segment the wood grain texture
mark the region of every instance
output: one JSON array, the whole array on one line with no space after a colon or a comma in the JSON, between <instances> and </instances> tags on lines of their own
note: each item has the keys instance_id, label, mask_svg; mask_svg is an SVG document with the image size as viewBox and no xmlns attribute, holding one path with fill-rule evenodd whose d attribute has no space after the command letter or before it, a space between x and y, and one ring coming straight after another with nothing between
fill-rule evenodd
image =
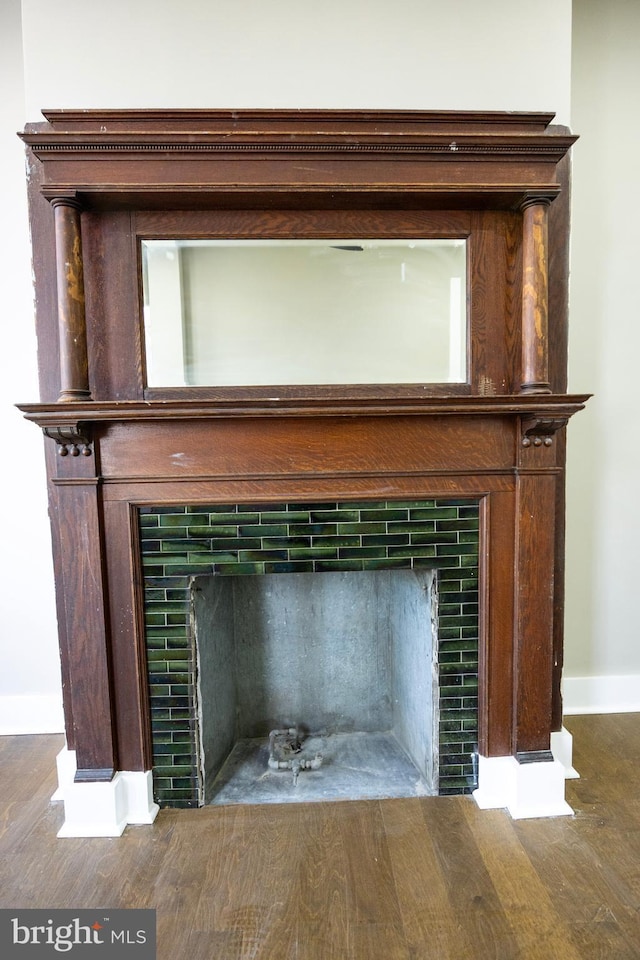
<instances>
[{"instance_id":1,"label":"wood grain texture","mask_svg":"<svg viewBox=\"0 0 640 960\"><path fill-rule=\"evenodd\" d=\"M514 712L514 747L517 752L542 751L549 749L552 715L554 638L553 634L555 513L556 503L555 476L537 475L533 473L518 477L517 500L516 562L518 571L516 605L516 638L514 656L515 707Z\"/></svg>"},{"instance_id":2,"label":"wood grain texture","mask_svg":"<svg viewBox=\"0 0 640 960\"><path fill-rule=\"evenodd\" d=\"M469 796L328 804L218 807L198 810L162 810L153 826L128 828L120 839L55 839L63 811L48 800L55 786L54 759L63 742L59 736L0 737L0 907L133 907L157 909L158 960L615 960L637 960L640 941L640 839L637 827L640 809L640 715L570 717L566 722L575 739L574 761L583 778L566 784L575 816L515 822L502 810L480 811Z\"/></svg>"},{"instance_id":3,"label":"wood grain texture","mask_svg":"<svg viewBox=\"0 0 640 960\"><path fill-rule=\"evenodd\" d=\"M87 477L83 482L62 489L58 498L58 515L59 547L65 571L64 598L69 663L70 693L76 738L77 778L85 776L90 779L110 779L117 768L112 709L111 670L107 640L108 634L107 604L102 559L102 530L97 480Z\"/></svg>"}]
</instances>

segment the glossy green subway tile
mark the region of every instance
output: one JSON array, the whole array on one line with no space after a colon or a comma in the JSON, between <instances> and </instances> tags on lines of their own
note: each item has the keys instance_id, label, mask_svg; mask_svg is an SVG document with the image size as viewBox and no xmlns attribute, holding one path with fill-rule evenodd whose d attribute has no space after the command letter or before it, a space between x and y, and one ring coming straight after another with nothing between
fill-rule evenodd
<instances>
[{"instance_id":1,"label":"glossy green subway tile","mask_svg":"<svg viewBox=\"0 0 640 960\"><path fill-rule=\"evenodd\" d=\"M330 500L328 501L324 501L302 502L304 503L295 502L289 503L286 508L290 511L306 511L330 509L335 509L336 505L335 501Z\"/></svg>"},{"instance_id":2,"label":"glossy green subway tile","mask_svg":"<svg viewBox=\"0 0 640 960\"><path fill-rule=\"evenodd\" d=\"M224 525L230 525L237 526L240 524L256 524L260 522L260 513L256 512L242 511L221 511L212 515L209 521L209 525L217 526Z\"/></svg>"},{"instance_id":3,"label":"glossy green subway tile","mask_svg":"<svg viewBox=\"0 0 640 960\"><path fill-rule=\"evenodd\" d=\"M191 715L192 717L191 709L182 707L172 707L170 710L170 715L173 720L179 721L183 720L187 720L191 721Z\"/></svg>"},{"instance_id":4,"label":"glossy green subway tile","mask_svg":"<svg viewBox=\"0 0 640 960\"><path fill-rule=\"evenodd\" d=\"M458 536L454 533L423 532L410 533L410 543L413 545L430 544L434 545L441 544L456 544L458 541Z\"/></svg>"},{"instance_id":5,"label":"glossy green subway tile","mask_svg":"<svg viewBox=\"0 0 640 960\"><path fill-rule=\"evenodd\" d=\"M167 582L166 596L168 601L173 601L188 600L189 598L189 580L185 578L184 583L180 586L173 577L171 580Z\"/></svg>"},{"instance_id":6,"label":"glossy green subway tile","mask_svg":"<svg viewBox=\"0 0 640 960\"><path fill-rule=\"evenodd\" d=\"M151 613L160 613L167 614L182 613L185 608L185 603L189 603L189 598L187 594L181 601L167 600L149 602L147 597L146 609Z\"/></svg>"},{"instance_id":7,"label":"glossy green subway tile","mask_svg":"<svg viewBox=\"0 0 640 960\"><path fill-rule=\"evenodd\" d=\"M411 510L422 509L431 509L435 507L436 501L433 499L428 498L426 499L387 501L388 504L394 508L406 507Z\"/></svg>"},{"instance_id":8,"label":"glossy green subway tile","mask_svg":"<svg viewBox=\"0 0 640 960\"><path fill-rule=\"evenodd\" d=\"M338 510L330 508L331 509L313 510L310 513L310 523L343 522L357 522L360 518L360 513L358 510L346 509Z\"/></svg>"},{"instance_id":9,"label":"glossy green subway tile","mask_svg":"<svg viewBox=\"0 0 640 960\"><path fill-rule=\"evenodd\" d=\"M175 563L173 561L165 564L165 569L168 575L183 576L187 578L197 575L201 575L213 572L213 561L209 558L203 562L186 561L177 559Z\"/></svg>"},{"instance_id":10,"label":"glossy green subway tile","mask_svg":"<svg viewBox=\"0 0 640 960\"><path fill-rule=\"evenodd\" d=\"M234 536L236 537L224 538L212 537L205 541L207 545L209 552L214 553L218 551L228 551L230 550L237 551L241 549L260 549L262 545L262 540L258 537L244 537Z\"/></svg>"},{"instance_id":11,"label":"glossy green subway tile","mask_svg":"<svg viewBox=\"0 0 640 960\"><path fill-rule=\"evenodd\" d=\"M475 625L476 619L472 617L454 616L440 616L439 621L442 626L458 626L462 627Z\"/></svg>"},{"instance_id":12,"label":"glossy green subway tile","mask_svg":"<svg viewBox=\"0 0 640 960\"><path fill-rule=\"evenodd\" d=\"M260 562L242 563L214 563L213 572L224 576L237 575L252 575L250 574L260 575L264 573L264 563Z\"/></svg>"},{"instance_id":13,"label":"glossy green subway tile","mask_svg":"<svg viewBox=\"0 0 640 960\"><path fill-rule=\"evenodd\" d=\"M288 561L274 561L265 563L265 573L273 574L278 573L309 573L314 572L314 561L308 560L292 560Z\"/></svg>"},{"instance_id":14,"label":"glossy green subway tile","mask_svg":"<svg viewBox=\"0 0 640 960\"><path fill-rule=\"evenodd\" d=\"M322 536L335 536L338 532L338 525L334 523L319 523L299 524L295 523L289 525L288 534L293 537L309 536L313 537Z\"/></svg>"},{"instance_id":15,"label":"glossy green subway tile","mask_svg":"<svg viewBox=\"0 0 640 960\"><path fill-rule=\"evenodd\" d=\"M351 535L356 534L362 536L371 536L377 534L387 534L386 522L372 522L365 523L340 523L336 532L340 535Z\"/></svg>"},{"instance_id":16,"label":"glossy green subway tile","mask_svg":"<svg viewBox=\"0 0 640 960\"><path fill-rule=\"evenodd\" d=\"M457 745L457 752L464 752L471 753L475 745L469 737L468 733L461 730L453 731L440 729L440 743L447 745L449 749L448 753L452 752L451 745Z\"/></svg>"},{"instance_id":17,"label":"glossy green subway tile","mask_svg":"<svg viewBox=\"0 0 640 960\"><path fill-rule=\"evenodd\" d=\"M477 643L466 640L440 640L440 653L459 654L462 660L469 660L474 658L477 654Z\"/></svg>"},{"instance_id":18,"label":"glossy green subway tile","mask_svg":"<svg viewBox=\"0 0 640 960\"><path fill-rule=\"evenodd\" d=\"M170 732L175 737L191 739L193 734L193 725L189 719L181 721L170 717L166 718L152 716L151 726L153 731Z\"/></svg>"},{"instance_id":19,"label":"glossy green subway tile","mask_svg":"<svg viewBox=\"0 0 640 960\"><path fill-rule=\"evenodd\" d=\"M314 570L317 572L342 571L357 571L363 569L363 563L362 559L340 559L336 560L320 560L314 561Z\"/></svg>"},{"instance_id":20,"label":"glossy green subway tile","mask_svg":"<svg viewBox=\"0 0 640 960\"><path fill-rule=\"evenodd\" d=\"M393 534L383 533L385 534L364 535L361 537L363 547L376 546L384 547L409 545L410 541L410 534Z\"/></svg>"},{"instance_id":21,"label":"glossy green subway tile","mask_svg":"<svg viewBox=\"0 0 640 960\"><path fill-rule=\"evenodd\" d=\"M384 509L363 509L360 513L360 518L362 522L381 521L387 522L394 521L405 521L409 519L408 508L393 508L389 507Z\"/></svg>"},{"instance_id":22,"label":"glossy green subway tile","mask_svg":"<svg viewBox=\"0 0 640 960\"><path fill-rule=\"evenodd\" d=\"M436 531L444 533L449 532L457 533L460 538L464 534L477 534L479 527L479 522L477 518L470 520L463 520L459 519L453 520L438 520L435 525Z\"/></svg>"},{"instance_id":23,"label":"glossy green subway tile","mask_svg":"<svg viewBox=\"0 0 640 960\"><path fill-rule=\"evenodd\" d=\"M161 637L165 639L174 638L181 638L185 636L186 627L182 626L170 626L166 625L161 627L149 626L147 627L146 632L148 637Z\"/></svg>"},{"instance_id":24,"label":"glossy green subway tile","mask_svg":"<svg viewBox=\"0 0 640 960\"><path fill-rule=\"evenodd\" d=\"M345 547L339 549L339 557L342 559L373 559L384 560L386 552L384 548L375 546L363 547Z\"/></svg>"},{"instance_id":25,"label":"glossy green subway tile","mask_svg":"<svg viewBox=\"0 0 640 960\"><path fill-rule=\"evenodd\" d=\"M436 555L436 547L432 545L427 545L415 546L412 545L404 547L396 547L392 546L388 548L388 555L390 558L397 557L411 557L415 559L424 558L434 558Z\"/></svg>"},{"instance_id":26,"label":"glossy green subway tile","mask_svg":"<svg viewBox=\"0 0 640 960\"><path fill-rule=\"evenodd\" d=\"M440 656L439 669L440 676L447 676L454 674L462 676L467 675L473 675L477 673L478 665L477 660L469 660L445 662Z\"/></svg>"},{"instance_id":27,"label":"glossy green subway tile","mask_svg":"<svg viewBox=\"0 0 640 960\"><path fill-rule=\"evenodd\" d=\"M161 539L144 538L144 549L146 555L159 554L161 553L163 546L168 541Z\"/></svg>"},{"instance_id":28,"label":"glossy green subway tile","mask_svg":"<svg viewBox=\"0 0 640 960\"><path fill-rule=\"evenodd\" d=\"M339 501L336 505L339 510L341 508L363 510L361 509L386 509L387 505L387 501Z\"/></svg>"},{"instance_id":29,"label":"glossy green subway tile","mask_svg":"<svg viewBox=\"0 0 640 960\"><path fill-rule=\"evenodd\" d=\"M289 537L265 537L259 543L257 549L262 548L266 550L275 549L287 550L293 548L309 548L312 544L312 540L311 536L291 536Z\"/></svg>"},{"instance_id":30,"label":"glossy green subway tile","mask_svg":"<svg viewBox=\"0 0 640 960\"><path fill-rule=\"evenodd\" d=\"M171 677L177 675L185 680L183 682L192 682L193 678L192 666L189 661L184 659L180 660L171 660L167 661L167 670Z\"/></svg>"},{"instance_id":31,"label":"glossy green subway tile","mask_svg":"<svg viewBox=\"0 0 640 960\"><path fill-rule=\"evenodd\" d=\"M165 762L157 764L154 769L157 776L161 778L192 777L194 772L193 767L189 764L173 764Z\"/></svg>"},{"instance_id":32,"label":"glossy green subway tile","mask_svg":"<svg viewBox=\"0 0 640 960\"><path fill-rule=\"evenodd\" d=\"M185 633L185 636L181 636L177 635L166 639L167 648L177 650L188 651L190 648L190 639Z\"/></svg>"},{"instance_id":33,"label":"glossy green subway tile","mask_svg":"<svg viewBox=\"0 0 640 960\"><path fill-rule=\"evenodd\" d=\"M462 657L461 653L454 651L448 652L440 649L438 655L438 660L441 665L446 664L454 664L459 665L462 661Z\"/></svg>"},{"instance_id":34,"label":"glossy green subway tile","mask_svg":"<svg viewBox=\"0 0 640 960\"><path fill-rule=\"evenodd\" d=\"M460 557L453 555L451 556L441 556L415 557L414 562L414 567L422 569L430 569L439 570L448 567L454 568L459 568Z\"/></svg>"},{"instance_id":35,"label":"glossy green subway tile","mask_svg":"<svg viewBox=\"0 0 640 960\"><path fill-rule=\"evenodd\" d=\"M174 627L186 626L189 622L189 611L187 609L182 613L167 613L167 626Z\"/></svg>"},{"instance_id":36,"label":"glossy green subway tile","mask_svg":"<svg viewBox=\"0 0 640 960\"><path fill-rule=\"evenodd\" d=\"M363 570L401 569L411 569L413 560L409 557L405 558L387 558L382 559L363 559L362 564Z\"/></svg>"},{"instance_id":37,"label":"glossy green subway tile","mask_svg":"<svg viewBox=\"0 0 640 960\"><path fill-rule=\"evenodd\" d=\"M159 626L166 625L167 621L166 615L162 613L159 614L148 612L145 615L145 622L147 626Z\"/></svg>"},{"instance_id":38,"label":"glossy green subway tile","mask_svg":"<svg viewBox=\"0 0 640 960\"><path fill-rule=\"evenodd\" d=\"M161 708L164 707L173 710L189 710L191 705L190 698L186 696L158 695L153 697L154 705Z\"/></svg>"},{"instance_id":39,"label":"glossy green subway tile","mask_svg":"<svg viewBox=\"0 0 640 960\"><path fill-rule=\"evenodd\" d=\"M242 525L238 528L240 536L262 537L283 537L287 535L287 524L269 524L257 523L254 525Z\"/></svg>"},{"instance_id":40,"label":"glossy green subway tile","mask_svg":"<svg viewBox=\"0 0 640 960\"><path fill-rule=\"evenodd\" d=\"M293 548L288 551L290 560L338 559L338 550L337 546L329 546L321 547L313 546L315 547Z\"/></svg>"},{"instance_id":41,"label":"glossy green subway tile","mask_svg":"<svg viewBox=\"0 0 640 960\"><path fill-rule=\"evenodd\" d=\"M243 550L239 552L238 560L243 563L247 562L251 563L259 561L268 561L285 560L289 559L287 550L271 550L263 549L261 550Z\"/></svg>"},{"instance_id":42,"label":"glossy green subway tile","mask_svg":"<svg viewBox=\"0 0 640 960\"><path fill-rule=\"evenodd\" d=\"M477 558L478 552L477 544L469 543L444 543L436 545L436 552L438 556L447 556L447 555L463 557L464 556L472 556Z\"/></svg>"},{"instance_id":43,"label":"glossy green subway tile","mask_svg":"<svg viewBox=\"0 0 640 960\"><path fill-rule=\"evenodd\" d=\"M173 742L178 743L191 743L192 739L192 730L186 730L182 731L178 730L174 730L172 733Z\"/></svg>"},{"instance_id":44,"label":"glossy green subway tile","mask_svg":"<svg viewBox=\"0 0 640 960\"><path fill-rule=\"evenodd\" d=\"M156 737L154 747L154 756L158 758L159 762L163 762L161 758L172 757L176 763L187 764L191 767L191 756L184 753L184 744L169 741Z\"/></svg>"},{"instance_id":45,"label":"glossy green subway tile","mask_svg":"<svg viewBox=\"0 0 640 960\"><path fill-rule=\"evenodd\" d=\"M160 706L152 701L150 705L151 723L152 729L155 726L154 721L171 721L171 714L168 708Z\"/></svg>"},{"instance_id":46,"label":"glossy green subway tile","mask_svg":"<svg viewBox=\"0 0 640 960\"><path fill-rule=\"evenodd\" d=\"M311 545L313 549L326 547L330 547L337 550L340 547L359 547L361 543L361 538L356 535L351 535L339 536L315 536L311 538Z\"/></svg>"},{"instance_id":47,"label":"glossy green subway tile","mask_svg":"<svg viewBox=\"0 0 640 960\"><path fill-rule=\"evenodd\" d=\"M310 511L306 510L297 510L285 511L287 510L271 511L268 510L261 513L261 522L269 524L274 523L309 523L310 519Z\"/></svg>"},{"instance_id":48,"label":"glossy green subway tile","mask_svg":"<svg viewBox=\"0 0 640 960\"><path fill-rule=\"evenodd\" d=\"M458 555L461 568L462 567L477 567L478 563L478 558L477 547L476 551L467 555L466 554ZM460 546L466 546L465 544Z\"/></svg>"},{"instance_id":49,"label":"glossy green subway tile","mask_svg":"<svg viewBox=\"0 0 640 960\"><path fill-rule=\"evenodd\" d=\"M173 513L169 514L161 514L159 517L159 526L162 528L170 527L175 528L175 527L186 528L189 526L193 526L197 523L202 522L202 517L194 514L178 513Z\"/></svg>"},{"instance_id":50,"label":"glossy green subway tile","mask_svg":"<svg viewBox=\"0 0 640 960\"><path fill-rule=\"evenodd\" d=\"M150 514L145 514L141 509L139 518L141 531L144 535L154 528L159 527L159 517L156 513Z\"/></svg>"},{"instance_id":51,"label":"glossy green subway tile","mask_svg":"<svg viewBox=\"0 0 640 960\"><path fill-rule=\"evenodd\" d=\"M145 589L145 602L149 604L156 602L165 602L166 598L166 591L159 589Z\"/></svg>"},{"instance_id":52,"label":"glossy green subway tile","mask_svg":"<svg viewBox=\"0 0 640 960\"><path fill-rule=\"evenodd\" d=\"M197 526L191 527L191 535L195 538L217 538L221 539L234 538L238 537L238 526L230 524L214 524L216 525ZM253 533L249 536L257 536L257 534Z\"/></svg>"}]
</instances>

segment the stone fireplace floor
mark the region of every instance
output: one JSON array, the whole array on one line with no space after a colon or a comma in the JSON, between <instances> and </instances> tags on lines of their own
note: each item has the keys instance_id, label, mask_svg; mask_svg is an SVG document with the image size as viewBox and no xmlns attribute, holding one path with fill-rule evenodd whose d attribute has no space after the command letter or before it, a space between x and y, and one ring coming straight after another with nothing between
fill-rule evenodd
<instances>
[{"instance_id":1,"label":"stone fireplace floor","mask_svg":"<svg viewBox=\"0 0 640 960\"><path fill-rule=\"evenodd\" d=\"M437 795L437 789L432 789L401 747L392 733L357 733L310 737L305 741L303 756L311 758L319 751L324 756L320 769L301 771L294 786L292 771L272 771L268 766L269 748L267 739L238 741L214 783L211 805L321 802L354 799L379 799Z\"/></svg>"}]
</instances>

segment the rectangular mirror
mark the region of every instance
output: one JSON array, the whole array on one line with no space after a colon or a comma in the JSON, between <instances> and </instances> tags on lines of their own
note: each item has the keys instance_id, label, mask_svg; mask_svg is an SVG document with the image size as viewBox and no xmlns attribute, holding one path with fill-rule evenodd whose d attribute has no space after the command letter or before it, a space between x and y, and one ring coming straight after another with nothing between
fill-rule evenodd
<instances>
[{"instance_id":1,"label":"rectangular mirror","mask_svg":"<svg viewBox=\"0 0 640 960\"><path fill-rule=\"evenodd\" d=\"M142 262L147 385L151 387L292 385L299 384L356 384L467 383L467 242L463 239L311 239L225 240L169 239L142 241Z\"/></svg>"}]
</instances>

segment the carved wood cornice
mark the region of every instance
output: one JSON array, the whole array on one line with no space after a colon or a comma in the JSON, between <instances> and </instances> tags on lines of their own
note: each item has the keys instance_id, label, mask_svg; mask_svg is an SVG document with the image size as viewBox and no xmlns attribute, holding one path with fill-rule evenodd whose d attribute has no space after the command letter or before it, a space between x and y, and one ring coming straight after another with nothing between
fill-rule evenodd
<instances>
[{"instance_id":1,"label":"carved wood cornice","mask_svg":"<svg viewBox=\"0 0 640 960\"><path fill-rule=\"evenodd\" d=\"M236 202L249 202L251 193L280 195L293 188L300 194L337 192L343 196L362 189L361 171L349 172L353 163L368 162L367 194L415 194L438 204L461 202L483 204L517 206L535 183L540 194L552 199L559 190L555 167L577 139L564 129L551 126L552 114L394 111L44 111L47 123L29 125L21 137L46 168L42 190L49 199L72 187L96 203L127 205L149 196L167 202L187 202L196 186L200 205L208 198L234 189ZM334 175L330 186L322 172L338 161L342 169L339 185ZM522 165L536 169L533 183L522 180ZM309 171L300 174L300 158L307 157L318 178ZM155 178L142 176L141 169L160 163ZM253 161L268 160L256 183ZM395 171L388 164L395 159L401 162Z\"/></svg>"}]
</instances>

